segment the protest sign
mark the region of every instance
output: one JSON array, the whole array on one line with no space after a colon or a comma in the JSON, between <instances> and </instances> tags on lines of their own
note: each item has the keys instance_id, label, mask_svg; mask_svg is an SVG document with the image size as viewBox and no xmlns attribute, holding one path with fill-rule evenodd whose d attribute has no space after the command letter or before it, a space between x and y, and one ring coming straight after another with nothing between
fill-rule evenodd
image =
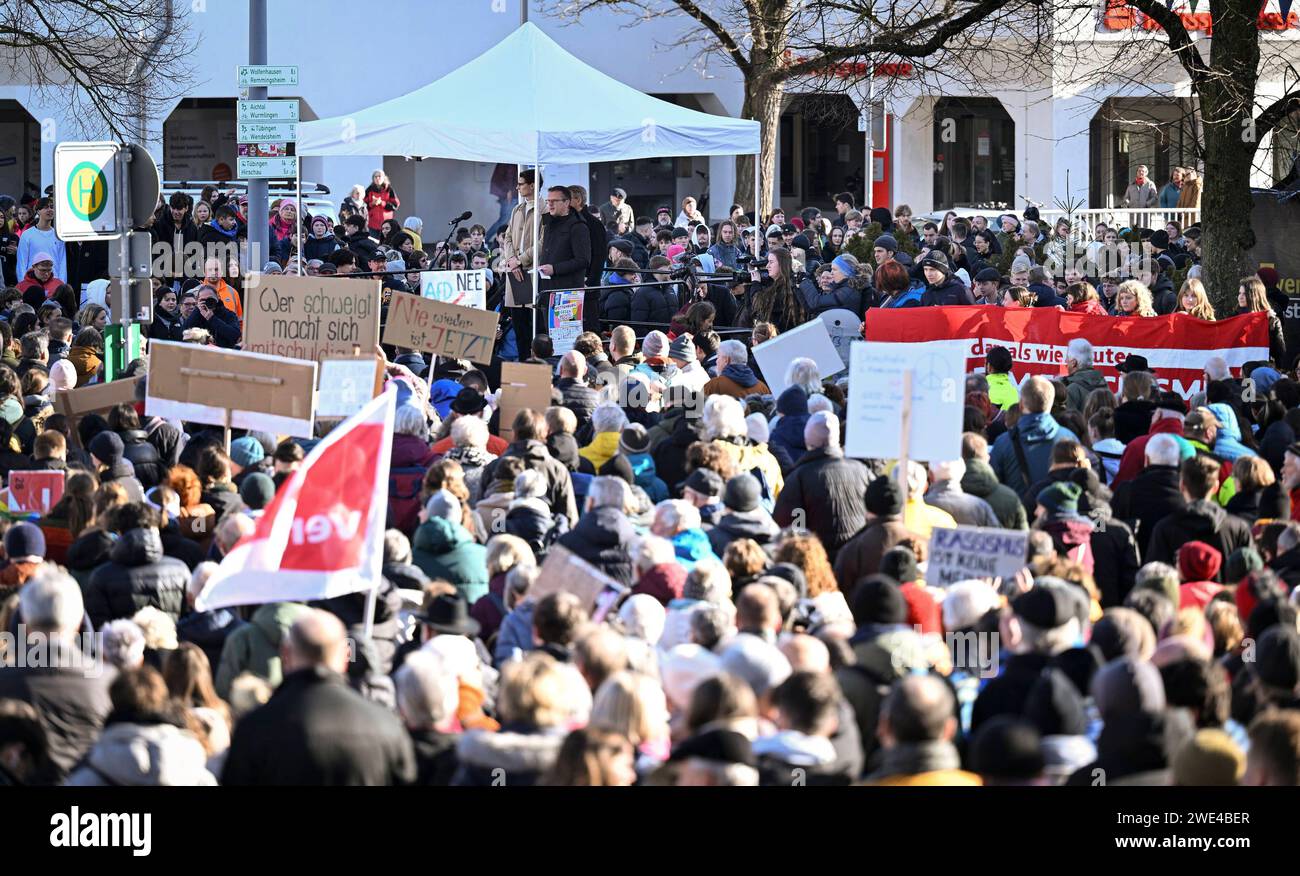
<instances>
[{"instance_id":1,"label":"protest sign","mask_svg":"<svg viewBox=\"0 0 1300 876\"><path fill-rule=\"evenodd\" d=\"M362 279L261 275L259 283L245 291L244 351L313 361L350 356L356 346L370 352L379 341L380 283L377 279Z\"/></svg>"},{"instance_id":2,"label":"protest sign","mask_svg":"<svg viewBox=\"0 0 1300 876\"><path fill-rule=\"evenodd\" d=\"M1028 532L1024 530L1013 530L964 526L953 528L934 528L931 533L925 579L929 586L945 587L961 580L995 578L1010 580L1025 566Z\"/></svg>"},{"instance_id":3,"label":"protest sign","mask_svg":"<svg viewBox=\"0 0 1300 876\"><path fill-rule=\"evenodd\" d=\"M495 313L441 302L406 293L394 292L390 301L383 338L384 344L431 353L457 359L467 359L485 365L490 364L499 316Z\"/></svg>"},{"instance_id":4,"label":"protest sign","mask_svg":"<svg viewBox=\"0 0 1300 876\"><path fill-rule=\"evenodd\" d=\"M9 512L14 513L33 513L45 516L62 497L67 473L63 471L11 471L8 480L9 494Z\"/></svg>"},{"instance_id":5,"label":"protest sign","mask_svg":"<svg viewBox=\"0 0 1300 876\"><path fill-rule=\"evenodd\" d=\"M136 379L120 379L111 382L88 385L84 387L58 391L54 394L53 403L56 412L67 417L72 431L73 439L79 445L80 441L76 426L81 416L92 413L103 413L122 403L132 404L136 403Z\"/></svg>"},{"instance_id":6,"label":"protest sign","mask_svg":"<svg viewBox=\"0 0 1300 876\"><path fill-rule=\"evenodd\" d=\"M179 343L158 341L151 343L146 408L148 415L199 423L270 432L312 438L317 364L296 359Z\"/></svg>"},{"instance_id":7,"label":"protest sign","mask_svg":"<svg viewBox=\"0 0 1300 876\"><path fill-rule=\"evenodd\" d=\"M440 301L448 304L485 309L489 283L486 273L482 270L461 270L459 271L425 271L420 273L420 293L422 297Z\"/></svg>"},{"instance_id":8,"label":"protest sign","mask_svg":"<svg viewBox=\"0 0 1300 876\"><path fill-rule=\"evenodd\" d=\"M364 405L382 392L383 382L382 362L375 355L355 358L323 360L320 364L319 386L316 404L316 417L321 418L345 418L357 413Z\"/></svg>"},{"instance_id":9,"label":"protest sign","mask_svg":"<svg viewBox=\"0 0 1300 876\"><path fill-rule=\"evenodd\" d=\"M208 581L196 604L199 611L234 605L321 599L372 589L381 583L388 479L397 392L391 390L368 404L316 445L256 521L256 530L235 544Z\"/></svg>"},{"instance_id":10,"label":"protest sign","mask_svg":"<svg viewBox=\"0 0 1300 876\"><path fill-rule=\"evenodd\" d=\"M584 292L579 291L551 292L547 316L548 333L552 340L555 354L560 356L572 350L574 343L583 330Z\"/></svg>"},{"instance_id":11,"label":"protest sign","mask_svg":"<svg viewBox=\"0 0 1300 876\"><path fill-rule=\"evenodd\" d=\"M850 457L892 459L905 453L909 458L930 461L959 459L964 409L965 354L961 342L920 344L856 342L852 346L847 405L845 453ZM905 412L903 371L912 371L908 447L902 446L902 424Z\"/></svg>"},{"instance_id":12,"label":"protest sign","mask_svg":"<svg viewBox=\"0 0 1300 876\"><path fill-rule=\"evenodd\" d=\"M501 368L501 386L497 402L499 413L499 434L505 441L514 441L512 426L515 417L521 410L530 409L543 412L551 405L551 368L546 365L503 362Z\"/></svg>"},{"instance_id":13,"label":"protest sign","mask_svg":"<svg viewBox=\"0 0 1300 876\"><path fill-rule=\"evenodd\" d=\"M818 318L754 347L751 351L763 374L765 381L776 397L787 388L784 381L788 367L795 358L810 358L816 363L821 377L825 378L843 371L845 366L824 322Z\"/></svg>"},{"instance_id":14,"label":"protest sign","mask_svg":"<svg viewBox=\"0 0 1300 876\"><path fill-rule=\"evenodd\" d=\"M536 602L551 593L566 592L574 594L581 600L584 610L590 615L596 606L598 596L608 588L623 589L621 585L598 569L564 547L554 544L548 549L546 559L538 573L537 579L529 590L529 596Z\"/></svg>"},{"instance_id":15,"label":"protest sign","mask_svg":"<svg viewBox=\"0 0 1300 876\"><path fill-rule=\"evenodd\" d=\"M1118 391L1120 376L1116 368L1131 354L1145 356L1161 389L1172 391L1187 399L1204 390L1203 370L1208 357L1221 356L1236 374L1244 363L1269 359L1267 313L1251 313L1210 322L1182 314L1143 318L1120 318L1059 311L1054 308L1007 308L979 305L914 308L871 308L866 314L865 336L870 341L921 343L959 339L964 349L966 373L983 370L990 346L1004 346L1013 356L1013 380L1018 384L1030 375L1065 376L1068 341L1079 337L1092 343L1094 367L1105 377L1112 391Z\"/></svg>"}]
</instances>

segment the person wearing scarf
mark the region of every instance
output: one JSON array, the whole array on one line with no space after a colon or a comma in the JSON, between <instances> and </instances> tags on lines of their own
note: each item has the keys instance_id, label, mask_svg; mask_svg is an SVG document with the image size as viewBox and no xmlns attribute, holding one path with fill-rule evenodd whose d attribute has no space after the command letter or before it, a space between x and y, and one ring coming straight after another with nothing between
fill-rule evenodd
<instances>
[{"instance_id":1,"label":"person wearing scarf","mask_svg":"<svg viewBox=\"0 0 1300 876\"><path fill-rule=\"evenodd\" d=\"M742 341L728 340L720 344L717 355L717 376L709 380L703 387L704 395L724 394L739 399L752 395L772 395L771 391L767 384L756 376L748 362L748 352Z\"/></svg>"}]
</instances>

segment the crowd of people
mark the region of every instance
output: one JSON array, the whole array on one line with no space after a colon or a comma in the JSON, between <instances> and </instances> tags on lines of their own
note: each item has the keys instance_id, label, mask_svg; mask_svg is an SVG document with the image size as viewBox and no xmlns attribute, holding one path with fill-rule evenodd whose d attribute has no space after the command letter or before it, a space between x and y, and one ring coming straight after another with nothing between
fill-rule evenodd
<instances>
[{"instance_id":1,"label":"crowd of people","mask_svg":"<svg viewBox=\"0 0 1300 876\"><path fill-rule=\"evenodd\" d=\"M534 253L534 173L519 176L519 205L499 228L470 227L448 252L426 246L382 172L343 201L339 227L279 202L270 221L277 250L262 272L380 276L386 291L407 291L433 265L488 271L502 320L494 358L548 366L553 376L550 404L502 418L496 368L382 347L387 382L398 387L381 584L369 610L366 595L200 610L212 574L329 427L312 440L236 430L227 450L219 429L146 415L147 358L127 366L138 400L74 419L52 412L53 394L101 380L112 292L99 276L75 293L64 252L47 239L49 205L37 201L15 251L20 282L0 299L0 472L63 471L63 497L43 515L5 514L0 582L0 784L143 785L661 785L1300 784L1300 385L1294 347L1279 327L1270 357L1235 372L1217 355L1204 362L1204 389L1190 400L1166 389L1143 355L1129 355L1114 386L1096 368L1088 341L1071 341L1064 375L1021 379L1008 349L991 347L983 370L967 377L960 458L906 462L846 457L847 377L825 378L810 358L765 375L750 350L828 309L984 303L1213 318L1206 292L1191 275L1177 297L1160 281L1199 264L1196 229L1094 229L1079 266L1071 223L1042 235L1034 215L1003 215L996 230L960 217L914 227L906 206L860 213L842 192L833 219L812 208L752 225L741 209L710 227L693 199L639 217L621 189L594 210L580 186L549 186ZM244 303L239 258L214 255L158 276L152 337L238 348ZM1028 531L1024 565L1015 576L942 582L928 569L931 532L962 525ZM152 224L159 241L235 242L246 234L246 203L219 191L169 197ZM538 318L546 290L588 288L587 328L562 355ZM1275 274L1242 279L1238 306L1277 316ZM591 599L555 581L568 562L604 584ZM1104 253L1123 236L1135 249L1109 267Z\"/></svg>"}]
</instances>

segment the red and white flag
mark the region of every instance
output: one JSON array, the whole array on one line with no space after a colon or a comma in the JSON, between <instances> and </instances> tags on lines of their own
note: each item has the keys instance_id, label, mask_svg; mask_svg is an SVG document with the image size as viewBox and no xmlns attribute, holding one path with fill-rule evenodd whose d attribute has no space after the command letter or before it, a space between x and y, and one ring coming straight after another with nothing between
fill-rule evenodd
<instances>
[{"instance_id":1,"label":"red and white flag","mask_svg":"<svg viewBox=\"0 0 1300 876\"><path fill-rule=\"evenodd\" d=\"M254 532L239 541L224 559L195 604L199 610L272 602L323 599L371 589L381 581L389 467L397 395L391 389L365 406L316 445L262 513Z\"/></svg>"}]
</instances>

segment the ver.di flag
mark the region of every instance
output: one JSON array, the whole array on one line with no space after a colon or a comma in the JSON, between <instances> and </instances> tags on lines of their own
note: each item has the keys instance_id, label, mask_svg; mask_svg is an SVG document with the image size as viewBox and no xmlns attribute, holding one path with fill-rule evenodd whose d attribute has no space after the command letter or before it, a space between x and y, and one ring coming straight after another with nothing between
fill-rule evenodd
<instances>
[{"instance_id":1,"label":"ver.di flag","mask_svg":"<svg viewBox=\"0 0 1300 876\"><path fill-rule=\"evenodd\" d=\"M195 606L200 610L272 602L323 599L371 589L381 581L389 465L397 394L390 389L339 426L315 447L266 508L253 533L239 541L215 571Z\"/></svg>"}]
</instances>

